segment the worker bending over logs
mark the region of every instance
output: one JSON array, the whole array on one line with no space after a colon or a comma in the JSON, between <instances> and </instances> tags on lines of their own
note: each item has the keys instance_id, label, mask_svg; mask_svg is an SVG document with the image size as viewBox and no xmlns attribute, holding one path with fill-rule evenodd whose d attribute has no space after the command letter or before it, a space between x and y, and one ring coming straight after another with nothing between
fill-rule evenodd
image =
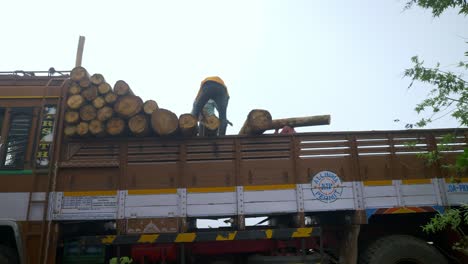
<instances>
[{"instance_id":1,"label":"worker bending over logs","mask_svg":"<svg viewBox=\"0 0 468 264\"><path fill-rule=\"evenodd\" d=\"M210 101L209 105L213 105L217 110L219 114L220 125L218 135L225 135L228 122L227 117L227 109L229 98L229 96L226 85L222 79L216 76L212 76L205 79L201 82L200 88L193 105L192 116L199 117L208 101Z\"/></svg>"}]
</instances>

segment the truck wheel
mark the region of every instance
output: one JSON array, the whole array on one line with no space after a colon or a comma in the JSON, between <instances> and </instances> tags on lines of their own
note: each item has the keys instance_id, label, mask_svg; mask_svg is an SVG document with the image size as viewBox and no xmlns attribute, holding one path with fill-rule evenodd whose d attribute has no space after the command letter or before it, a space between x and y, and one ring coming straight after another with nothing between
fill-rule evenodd
<instances>
[{"instance_id":1,"label":"truck wheel","mask_svg":"<svg viewBox=\"0 0 468 264\"><path fill-rule=\"evenodd\" d=\"M429 245L424 241L415 237L404 235L393 235L379 239L370 245L360 257L359 262L361 264L446 264L448 263L444 256L434 247Z\"/></svg>"},{"instance_id":2,"label":"truck wheel","mask_svg":"<svg viewBox=\"0 0 468 264\"><path fill-rule=\"evenodd\" d=\"M9 247L2 245L0 245L0 264L16 264L18 263L16 254L14 250Z\"/></svg>"}]
</instances>

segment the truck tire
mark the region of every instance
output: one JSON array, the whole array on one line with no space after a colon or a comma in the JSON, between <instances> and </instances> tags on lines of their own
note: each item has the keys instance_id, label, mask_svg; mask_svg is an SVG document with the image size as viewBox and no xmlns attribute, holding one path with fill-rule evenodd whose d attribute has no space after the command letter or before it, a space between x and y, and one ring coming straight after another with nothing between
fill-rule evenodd
<instances>
[{"instance_id":1,"label":"truck tire","mask_svg":"<svg viewBox=\"0 0 468 264\"><path fill-rule=\"evenodd\" d=\"M431 246L424 241L418 238L406 235L392 235L377 240L370 245L360 257L359 264L446 264L448 263L446 259L435 247Z\"/></svg>"},{"instance_id":2,"label":"truck tire","mask_svg":"<svg viewBox=\"0 0 468 264\"><path fill-rule=\"evenodd\" d=\"M3 245L0 245L0 264L16 264L18 263L17 256L16 252L11 248Z\"/></svg>"}]
</instances>

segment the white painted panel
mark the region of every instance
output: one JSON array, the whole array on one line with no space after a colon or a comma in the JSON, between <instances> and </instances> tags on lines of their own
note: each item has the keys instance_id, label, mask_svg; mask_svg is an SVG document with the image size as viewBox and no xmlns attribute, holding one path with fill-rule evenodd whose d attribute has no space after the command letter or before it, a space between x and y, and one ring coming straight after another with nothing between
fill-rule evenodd
<instances>
[{"instance_id":1,"label":"white painted panel","mask_svg":"<svg viewBox=\"0 0 468 264\"><path fill-rule=\"evenodd\" d=\"M43 219L44 209L45 204L43 203L32 203L30 209L29 220L36 221L42 220Z\"/></svg>"},{"instance_id":2,"label":"white painted panel","mask_svg":"<svg viewBox=\"0 0 468 264\"><path fill-rule=\"evenodd\" d=\"M269 213L284 213L297 212L297 206L296 201L280 201L276 202L264 202L246 203L244 204L245 212L246 215L262 214Z\"/></svg>"},{"instance_id":3,"label":"white painted panel","mask_svg":"<svg viewBox=\"0 0 468 264\"><path fill-rule=\"evenodd\" d=\"M433 205L437 205L437 200L435 195L422 195L420 196L405 196L402 198L405 206L416 206Z\"/></svg>"},{"instance_id":4,"label":"white painted panel","mask_svg":"<svg viewBox=\"0 0 468 264\"><path fill-rule=\"evenodd\" d=\"M237 204L218 204L216 205L188 205L187 208L187 215L190 216L217 216L236 215L237 211Z\"/></svg>"},{"instance_id":5,"label":"white painted panel","mask_svg":"<svg viewBox=\"0 0 468 264\"><path fill-rule=\"evenodd\" d=\"M386 197L397 196L396 194L396 190L394 186L364 186L363 191L364 197Z\"/></svg>"},{"instance_id":6,"label":"white painted panel","mask_svg":"<svg viewBox=\"0 0 468 264\"><path fill-rule=\"evenodd\" d=\"M328 211L341 210L354 209L354 200L352 199L339 199L335 201L330 203L326 203L319 200L310 200L304 201L304 208L305 212L322 211Z\"/></svg>"},{"instance_id":7,"label":"white painted panel","mask_svg":"<svg viewBox=\"0 0 468 264\"><path fill-rule=\"evenodd\" d=\"M346 187L342 189L341 195L337 195L337 198L340 199L352 199L354 196L353 189L349 187ZM318 198L319 197L315 197L311 189L303 189L304 200L314 200Z\"/></svg>"},{"instance_id":8,"label":"white painted panel","mask_svg":"<svg viewBox=\"0 0 468 264\"><path fill-rule=\"evenodd\" d=\"M388 208L398 206L397 197L372 197L370 198L366 198L364 199L365 207L368 208L373 208L388 207Z\"/></svg>"},{"instance_id":9,"label":"white painted panel","mask_svg":"<svg viewBox=\"0 0 468 264\"><path fill-rule=\"evenodd\" d=\"M127 207L140 206L173 206L177 205L178 194L156 194L154 195L127 195L125 203Z\"/></svg>"},{"instance_id":10,"label":"white painted panel","mask_svg":"<svg viewBox=\"0 0 468 264\"><path fill-rule=\"evenodd\" d=\"M178 216L178 207L176 206L151 206L147 207L129 207L125 208L125 218L146 217L163 217L172 216L170 217Z\"/></svg>"},{"instance_id":11,"label":"white painted panel","mask_svg":"<svg viewBox=\"0 0 468 264\"><path fill-rule=\"evenodd\" d=\"M351 187L353 186L353 182L341 182L341 185L339 186L344 187ZM309 184L301 184L302 188L305 189L311 189L312 184L308 183Z\"/></svg>"},{"instance_id":12,"label":"white painted panel","mask_svg":"<svg viewBox=\"0 0 468 264\"><path fill-rule=\"evenodd\" d=\"M187 194L187 204L190 205L198 205L196 204L203 205L224 204L236 203L236 193L232 192L228 192L224 193L191 193Z\"/></svg>"},{"instance_id":13,"label":"white painted panel","mask_svg":"<svg viewBox=\"0 0 468 264\"><path fill-rule=\"evenodd\" d=\"M403 197L404 196L411 196L430 195L435 195L434 185L432 184L416 184L412 185L401 185L401 189Z\"/></svg>"},{"instance_id":14,"label":"white painted panel","mask_svg":"<svg viewBox=\"0 0 468 264\"><path fill-rule=\"evenodd\" d=\"M447 195L448 201L450 205L456 205L467 204L468 202L468 193L455 193Z\"/></svg>"},{"instance_id":15,"label":"white painted panel","mask_svg":"<svg viewBox=\"0 0 468 264\"><path fill-rule=\"evenodd\" d=\"M31 200L34 201L45 201L46 199L46 193L44 192L33 192L31 196Z\"/></svg>"},{"instance_id":16,"label":"white painted panel","mask_svg":"<svg viewBox=\"0 0 468 264\"><path fill-rule=\"evenodd\" d=\"M26 220L28 204L29 197L29 193L25 192L19 192L13 193L0 193L0 218L9 218L22 221Z\"/></svg>"},{"instance_id":17,"label":"white painted panel","mask_svg":"<svg viewBox=\"0 0 468 264\"><path fill-rule=\"evenodd\" d=\"M249 202L263 202L284 201L296 201L296 193L295 189L291 189L293 190L280 190L258 191L245 191L244 194L244 200L246 203Z\"/></svg>"}]
</instances>

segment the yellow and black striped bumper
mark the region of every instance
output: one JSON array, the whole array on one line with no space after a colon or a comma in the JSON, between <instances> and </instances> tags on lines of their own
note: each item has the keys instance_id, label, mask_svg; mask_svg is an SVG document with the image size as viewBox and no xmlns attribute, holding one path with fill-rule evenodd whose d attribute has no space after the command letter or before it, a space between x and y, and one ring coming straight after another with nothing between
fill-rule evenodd
<instances>
[{"instance_id":1,"label":"yellow and black striped bumper","mask_svg":"<svg viewBox=\"0 0 468 264\"><path fill-rule=\"evenodd\" d=\"M268 229L258 230L236 231L212 231L192 233L172 233L129 235L88 236L83 237L79 237L80 243L88 245L118 245L141 244L164 243L189 243L198 242L221 241L250 240L256 240L273 239L286 240L300 238L306 238L320 235L320 228L288 228L286 229Z\"/></svg>"}]
</instances>

